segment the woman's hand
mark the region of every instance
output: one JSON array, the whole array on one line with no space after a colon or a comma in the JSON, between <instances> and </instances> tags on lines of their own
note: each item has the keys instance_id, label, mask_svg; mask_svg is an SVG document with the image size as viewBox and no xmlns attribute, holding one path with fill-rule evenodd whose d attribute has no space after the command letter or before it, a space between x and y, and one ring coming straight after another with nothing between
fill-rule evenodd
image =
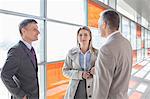
<instances>
[{"instance_id":1,"label":"woman's hand","mask_svg":"<svg viewBox=\"0 0 150 99\"><path fill-rule=\"evenodd\" d=\"M94 75L95 73L95 67L92 67L90 70L90 74Z\"/></svg>"},{"instance_id":2,"label":"woman's hand","mask_svg":"<svg viewBox=\"0 0 150 99\"><path fill-rule=\"evenodd\" d=\"M92 76L89 72L85 71L82 73L82 78L87 79L92 78Z\"/></svg>"}]
</instances>

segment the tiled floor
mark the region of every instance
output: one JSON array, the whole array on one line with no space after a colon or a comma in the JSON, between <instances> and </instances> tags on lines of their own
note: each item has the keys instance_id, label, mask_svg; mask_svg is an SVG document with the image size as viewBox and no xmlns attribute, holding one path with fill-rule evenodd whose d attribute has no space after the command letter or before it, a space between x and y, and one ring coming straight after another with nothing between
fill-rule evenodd
<instances>
[{"instance_id":1,"label":"tiled floor","mask_svg":"<svg viewBox=\"0 0 150 99\"><path fill-rule=\"evenodd\" d=\"M138 64L134 66L133 65L131 76L132 74L131 79L129 85L128 96L129 94L129 99L150 99L150 60L148 59L145 60Z\"/></svg>"}]
</instances>

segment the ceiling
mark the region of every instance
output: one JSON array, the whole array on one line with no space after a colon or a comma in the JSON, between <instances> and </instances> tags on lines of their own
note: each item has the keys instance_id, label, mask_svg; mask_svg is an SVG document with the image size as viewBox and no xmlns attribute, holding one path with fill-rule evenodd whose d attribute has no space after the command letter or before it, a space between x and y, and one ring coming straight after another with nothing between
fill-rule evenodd
<instances>
[{"instance_id":1,"label":"ceiling","mask_svg":"<svg viewBox=\"0 0 150 99\"><path fill-rule=\"evenodd\" d=\"M117 0L118 3L120 3L120 6L122 2L128 3L127 4L131 7L139 14L145 18L145 19L149 21L150 24L150 0ZM125 7L124 9L126 9Z\"/></svg>"}]
</instances>

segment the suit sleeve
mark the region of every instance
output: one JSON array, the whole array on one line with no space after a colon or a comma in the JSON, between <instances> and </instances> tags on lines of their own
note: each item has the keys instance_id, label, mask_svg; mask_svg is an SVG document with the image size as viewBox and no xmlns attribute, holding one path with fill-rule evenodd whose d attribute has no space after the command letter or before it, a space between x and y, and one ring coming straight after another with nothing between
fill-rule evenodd
<instances>
[{"instance_id":1,"label":"suit sleeve","mask_svg":"<svg viewBox=\"0 0 150 99\"><path fill-rule=\"evenodd\" d=\"M94 82L95 80L94 85L94 99L99 99L100 96L103 99L108 99L109 89L110 89L113 78L115 65L115 61L114 57L112 53L108 48L109 47L104 46L100 49L96 63L95 75L94 79L95 77Z\"/></svg>"},{"instance_id":2,"label":"suit sleeve","mask_svg":"<svg viewBox=\"0 0 150 99\"><path fill-rule=\"evenodd\" d=\"M78 80L83 80L82 77L82 72L84 71L80 71L78 70L73 68L72 61L69 56L68 54L67 56L64 63L63 70L63 75L68 78L73 79L78 79L76 80L80 79Z\"/></svg>"},{"instance_id":3,"label":"suit sleeve","mask_svg":"<svg viewBox=\"0 0 150 99\"><path fill-rule=\"evenodd\" d=\"M8 55L5 63L2 70L1 74L1 78L3 82L9 91L14 95L18 97L22 97L25 96L25 92L17 85L17 82L16 84L13 78L17 72L18 71L18 67L20 64L20 57L16 48L12 48L8 51Z\"/></svg>"}]
</instances>

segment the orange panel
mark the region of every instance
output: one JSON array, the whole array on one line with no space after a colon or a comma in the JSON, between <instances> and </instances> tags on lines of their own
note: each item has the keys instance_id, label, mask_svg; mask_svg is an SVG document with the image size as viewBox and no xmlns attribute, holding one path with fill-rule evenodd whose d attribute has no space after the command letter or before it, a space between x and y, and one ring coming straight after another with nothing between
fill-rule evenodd
<instances>
[{"instance_id":1,"label":"orange panel","mask_svg":"<svg viewBox=\"0 0 150 99\"><path fill-rule=\"evenodd\" d=\"M130 80L129 83L129 88L133 88L139 83L136 81Z\"/></svg>"},{"instance_id":2,"label":"orange panel","mask_svg":"<svg viewBox=\"0 0 150 99\"><path fill-rule=\"evenodd\" d=\"M143 39L142 42L142 48L144 48L145 43Z\"/></svg>"},{"instance_id":3,"label":"orange panel","mask_svg":"<svg viewBox=\"0 0 150 99\"><path fill-rule=\"evenodd\" d=\"M88 0L88 26L92 27L96 27L97 29L98 25L98 21L100 16L99 16L101 12L105 10L106 9L102 7L95 3L90 0Z\"/></svg>"},{"instance_id":4,"label":"orange panel","mask_svg":"<svg viewBox=\"0 0 150 99\"><path fill-rule=\"evenodd\" d=\"M129 98L130 99L141 99L142 95L142 94L138 92L134 92Z\"/></svg>"},{"instance_id":5,"label":"orange panel","mask_svg":"<svg viewBox=\"0 0 150 99\"><path fill-rule=\"evenodd\" d=\"M137 70L140 70L144 67L141 65L137 64L132 67Z\"/></svg>"},{"instance_id":6,"label":"orange panel","mask_svg":"<svg viewBox=\"0 0 150 99\"><path fill-rule=\"evenodd\" d=\"M62 67L64 62L55 62L57 63L53 63L47 64L47 83L46 81L47 87L47 91L46 96L47 94L47 99L63 99L63 97L65 93L66 89L68 85L69 80L63 76L62 71Z\"/></svg>"},{"instance_id":7,"label":"orange panel","mask_svg":"<svg viewBox=\"0 0 150 99\"><path fill-rule=\"evenodd\" d=\"M134 50L132 51L133 63L134 65L136 62L137 56L137 52L138 51Z\"/></svg>"},{"instance_id":8,"label":"orange panel","mask_svg":"<svg viewBox=\"0 0 150 99\"><path fill-rule=\"evenodd\" d=\"M140 38L141 38L141 27L138 23L137 25L137 37Z\"/></svg>"}]
</instances>

